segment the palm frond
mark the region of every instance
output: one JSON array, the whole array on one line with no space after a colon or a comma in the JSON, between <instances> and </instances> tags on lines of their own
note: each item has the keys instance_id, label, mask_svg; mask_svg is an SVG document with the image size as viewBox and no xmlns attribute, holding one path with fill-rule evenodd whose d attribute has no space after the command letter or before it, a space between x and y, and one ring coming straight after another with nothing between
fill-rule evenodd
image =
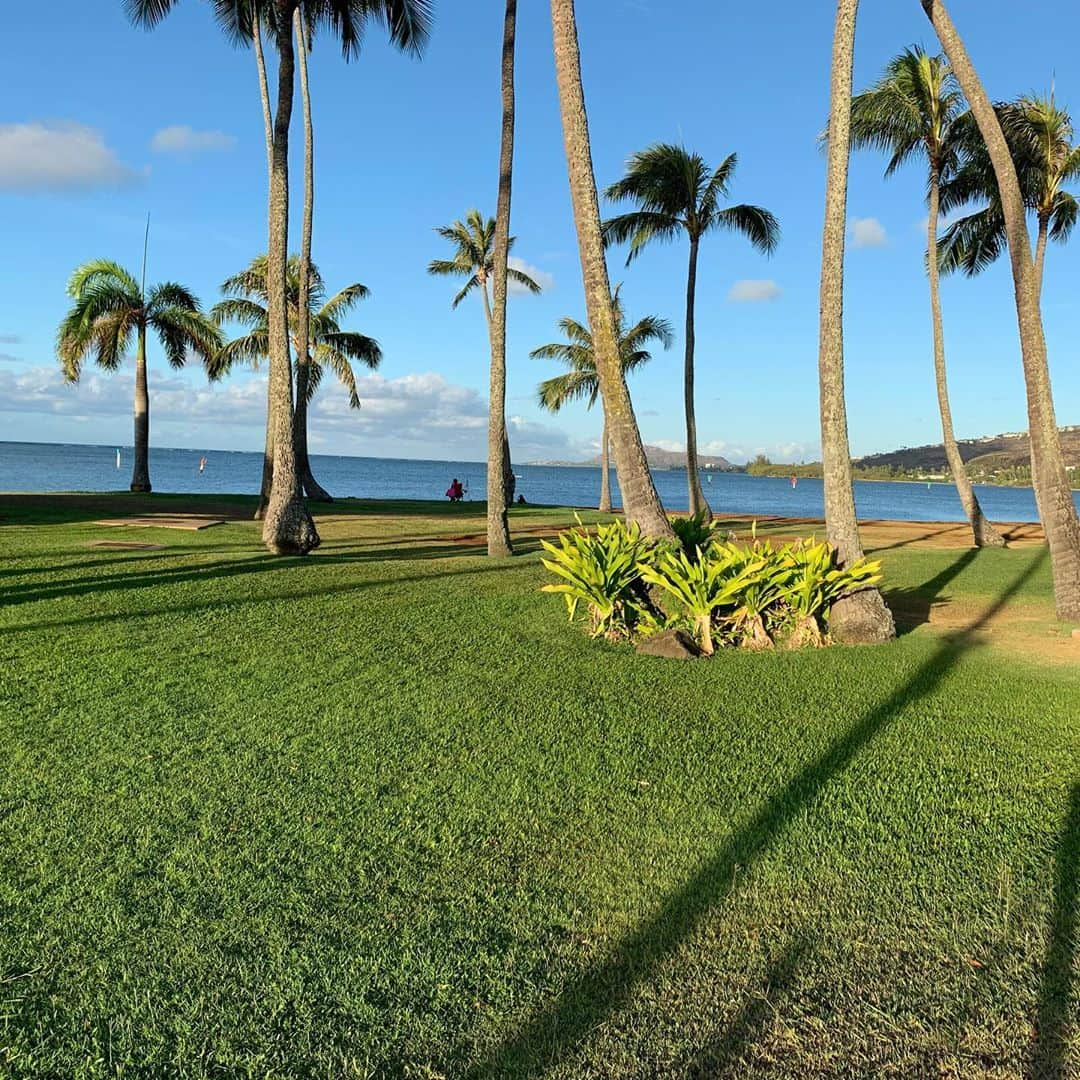
<instances>
[{"instance_id":1,"label":"palm frond","mask_svg":"<svg viewBox=\"0 0 1080 1080\"><path fill-rule=\"evenodd\" d=\"M780 234L780 227L777 218L769 211L763 208L746 204L741 204L720 210L713 218L713 228L722 229L739 233L749 239L752 245L764 254L772 254L778 245Z\"/></svg>"}]
</instances>

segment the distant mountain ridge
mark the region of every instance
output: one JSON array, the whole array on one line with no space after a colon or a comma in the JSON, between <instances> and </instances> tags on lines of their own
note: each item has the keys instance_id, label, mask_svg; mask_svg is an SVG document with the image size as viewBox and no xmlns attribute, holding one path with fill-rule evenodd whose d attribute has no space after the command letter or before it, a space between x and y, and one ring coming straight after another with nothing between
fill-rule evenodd
<instances>
[{"instance_id":1,"label":"distant mountain ridge","mask_svg":"<svg viewBox=\"0 0 1080 1080\"><path fill-rule=\"evenodd\" d=\"M958 446L961 457L965 464L973 463L977 466L996 469L1030 466L1030 442L1027 432L1014 432L959 441ZM947 472L947 463L942 443L911 448L903 448L853 459L853 465L862 468L888 468L934 472ZM1080 424L1059 428L1066 467L1074 468L1080 466Z\"/></svg>"},{"instance_id":2,"label":"distant mountain ridge","mask_svg":"<svg viewBox=\"0 0 1080 1080\"><path fill-rule=\"evenodd\" d=\"M672 451L653 445L645 444L644 449L649 466L654 469L686 469L687 465L686 451ZM723 457L698 454L698 461L701 468L722 471L742 471L742 466L735 465ZM592 466L599 466L602 458L598 455L581 464Z\"/></svg>"}]
</instances>

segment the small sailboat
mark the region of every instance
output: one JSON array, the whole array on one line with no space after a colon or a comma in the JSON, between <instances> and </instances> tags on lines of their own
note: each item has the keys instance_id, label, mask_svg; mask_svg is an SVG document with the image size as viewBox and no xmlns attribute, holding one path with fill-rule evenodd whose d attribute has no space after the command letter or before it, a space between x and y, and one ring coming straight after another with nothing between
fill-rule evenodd
<instances>
[{"instance_id":1,"label":"small sailboat","mask_svg":"<svg viewBox=\"0 0 1080 1080\"><path fill-rule=\"evenodd\" d=\"M116 453L116 468L119 470L121 467L121 452L119 448L117 448Z\"/></svg>"}]
</instances>

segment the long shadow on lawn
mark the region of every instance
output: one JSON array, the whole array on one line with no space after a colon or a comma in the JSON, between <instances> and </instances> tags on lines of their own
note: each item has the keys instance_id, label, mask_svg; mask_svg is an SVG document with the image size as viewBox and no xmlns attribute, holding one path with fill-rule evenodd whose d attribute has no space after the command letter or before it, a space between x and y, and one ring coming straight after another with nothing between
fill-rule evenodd
<instances>
[{"instance_id":1,"label":"long shadow on lawn","mask_svg":"<svg viewBox=\"0 0 1080 1080\"><path fill-rule=\"evenodd\" d=\"M909 706L934 692L970 645L976 632L1008 602L1038 570L1046 556L1045 549L973 624L955 636L943 640L912 677L769 798L758 810L681 889L671 894L655 913L615 945L606 958L571 981L552 1002L538 1009L522 1027L496 1047L478 1069L480 1075L536 1076L554 1066L589 1034L625 1004L635 986L653 974L664 959L690 935L706 915L732 892L737 876L745 877L748 869L781 838L788 824L814 803L831 779L845 769L861 750ZM728 1057L740 1051L735 1039L726 1043Z\"/></svg>"},{"instance_id":2,"label":"long shadow on lawn","mask_svg":"<svg viewBox=\"0 0 1080 1080\"><path fill-rule=\"evenodd\" d=\"M233 609L273 602L287 602L362 591L369 588L388 587L425 581L435 583L447 577L491 574L519 568L524 564L506 559L493 565L471 566L458 570L398 577L380 577L304 590L296 590L250 597L216 596L207 601L174 605L161 605L148 610L120 610L69 619L53 620L0 627L0 636L64 628L81 627L118 620L126 620L173 615L184 615L227 607Z\"/></svg>"},{"instance_id":3,"label":"long shadow on lawn","mask_svg":"<svg viewBox=\"0 0 1080 1080\"><path fill-rule=\"evenodd\" d=\"M1077 1011L1074 1005L1074 968L1080 928L1080 782L1072 788L1068 816L1059 840L1055 858L1056 868L1054 903L1048 929L1048 944L1040 990L1037 1024L1037 1039L1028 1073L1031 1080L1063 1080L1078 1073L1070 1070L1069 1053L1070 1028L1078 1024Z\"/></svg>"},{"instance_id":4,"label":"long shadow on lawn","mask_svg":"<svg viewBox=\"0 0 1080 1080\"><path fill-rule=\"evenodd\" d=\"M970 548L959 558L951 562L938 574L932 578L909 589L886 591L885 598L897 621L898 632L902 634L930 621L931 612L946 586L974 561L980 549Z\"/></svg>"}]
</instances>

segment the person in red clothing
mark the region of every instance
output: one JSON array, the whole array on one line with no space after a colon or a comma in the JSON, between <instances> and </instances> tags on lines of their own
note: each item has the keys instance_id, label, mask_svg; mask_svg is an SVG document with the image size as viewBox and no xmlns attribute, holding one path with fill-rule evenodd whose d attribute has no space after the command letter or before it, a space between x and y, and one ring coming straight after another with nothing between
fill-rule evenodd
<instances>
[{"instance_id":1,"label":"person in red clothing","mask_svg":"<svg viewBox=\"0 0 1080 1080\"><path fill-rule=\"evenodd\" d=\"M464 490L462 484L457 478L454 478L451 483L445 494L448 499L452 502L457 502L463 500Z\"/></svg>"}]
</instances>

